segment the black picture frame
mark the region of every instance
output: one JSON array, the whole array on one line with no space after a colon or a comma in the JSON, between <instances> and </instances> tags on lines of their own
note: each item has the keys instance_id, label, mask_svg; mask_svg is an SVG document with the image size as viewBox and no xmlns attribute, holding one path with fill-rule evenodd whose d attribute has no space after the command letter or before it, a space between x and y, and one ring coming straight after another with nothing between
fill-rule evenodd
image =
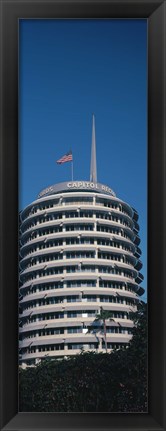
<instances>
[{"instance_id":1,"label":"black picture frame","mask_svg":"<svg viewBox=\"0 0 166 431\"><path fill-rule=\"evenodd\" d=\"M27 430L32 431L37 429L46 430L121 430L153 431L166 430L166 411L165 346L164 331L166 318L164 312L165 308L165 240L164 231L166 187L165 182L165 168L166 164L164 146L165 142L166 76L166 0L85 0L67 1L47 0L1 0L0 4L1 24L1 86L0 90L1 98L1 206L1 221L0 225L1 233L1 298L0 302L1 354L1 388L0 392L1 400L0 406L1 430ZM149 334L148 342L149 360L148 373L149 377L148 388L148 398L149 402L148 413L137 414L93 413L64 413L18 413L18 360L17 356L18 348L18 22L19 18L146 18L148 22L148 312L149 316L148 320Z\"/></svg>"}]
</instances>

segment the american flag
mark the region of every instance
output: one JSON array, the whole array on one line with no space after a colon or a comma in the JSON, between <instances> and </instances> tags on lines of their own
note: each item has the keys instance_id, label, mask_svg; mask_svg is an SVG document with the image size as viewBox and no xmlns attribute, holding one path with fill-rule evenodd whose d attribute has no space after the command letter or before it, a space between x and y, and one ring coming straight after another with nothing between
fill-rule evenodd
<instances>
[{"instance_id":1,"label":"american flag","mask_svg":"<svg viewBox=\"0 0 166 431\"><path fill-rule=\"evenodd\" d=\"M62 157L58 160L55 162L58 164L60 164L71 161L73 160L72 153L71 151L69 152Z\"/></svg>"}]
</instances>

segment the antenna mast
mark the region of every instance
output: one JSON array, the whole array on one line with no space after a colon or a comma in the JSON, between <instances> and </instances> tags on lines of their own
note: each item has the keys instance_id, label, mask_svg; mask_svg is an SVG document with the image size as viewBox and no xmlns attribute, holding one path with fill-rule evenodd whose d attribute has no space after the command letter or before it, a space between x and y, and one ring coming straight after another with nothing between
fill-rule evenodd
<instances>
[{"instance_id":1,"label":"antenna mast","mask_svg":"<svg viewBox=\"0 0 166 431\"><path fill-rule=\"evenodd\" d=\"M96 155L96 146L95 129L95 118L93 113L92 122L92 141L91 154L91 158L90 175L90 181L93 182L97 182L97 172Z\"/></svg>"}]
</instances>

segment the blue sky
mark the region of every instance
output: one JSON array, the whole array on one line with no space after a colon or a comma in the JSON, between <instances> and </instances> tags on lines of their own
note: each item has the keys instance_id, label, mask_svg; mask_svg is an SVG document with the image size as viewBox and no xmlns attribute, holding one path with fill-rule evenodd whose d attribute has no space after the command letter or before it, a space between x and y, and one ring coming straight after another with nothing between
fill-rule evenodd
<instances>
[{"instance_id":1,"label":"blue sky","mask_svg":"<svg viewBox=\"0 0 166 431\"><path fill-rule=\"evenodd\" d=\"M147 267L146 258L147 236L147 189L147 21L142 19L114 20L109 19L89 20L76 19L28 20L20 20L19 63L19 180L20 187L19 194L20 210L34 200L41 189L58 182L71 180L71 164L57 165L55 161L72 148L74 161L74 180L89 180L92 125L92 113L95 113L96 132L98 181L109 186L115 191L116 195L136 208L139 214L142 260L144 265L143 272L145 280L142 286L146 287L146 273Z\"/></svg>"}]
</instances>

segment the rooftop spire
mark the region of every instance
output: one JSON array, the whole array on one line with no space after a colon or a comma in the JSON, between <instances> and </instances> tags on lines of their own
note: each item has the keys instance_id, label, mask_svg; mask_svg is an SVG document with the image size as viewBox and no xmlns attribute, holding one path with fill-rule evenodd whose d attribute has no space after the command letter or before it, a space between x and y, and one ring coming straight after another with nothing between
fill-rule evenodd
<instances>
[{"instance_id":1,"label":"rooftop spire","mask_svg":"<svg viewBox=\"0 0 166 431\"><path fill-rule=\"evenodd\" d=\"M93 182L97 182L97 173L96 156L96 147L95 130L95 118L93 113L92 122L92 140L91 155L91 159L90 176L90 181Z\"/></svg>"}]
</instances>

